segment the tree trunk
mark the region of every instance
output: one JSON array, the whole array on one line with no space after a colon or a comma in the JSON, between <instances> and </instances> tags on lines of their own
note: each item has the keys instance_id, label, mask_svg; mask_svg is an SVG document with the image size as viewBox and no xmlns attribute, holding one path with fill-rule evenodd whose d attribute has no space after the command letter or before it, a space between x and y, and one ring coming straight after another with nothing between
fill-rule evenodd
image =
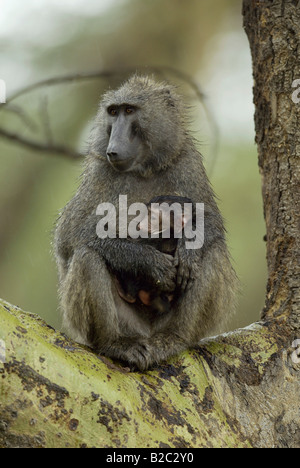
<instances>
[{"instance_id":1,"label":"tree trunk","mask_svg":"<svg viewBox=\"0 0 300 468\"><path fill-rule=\"evenodd\" d=\"M71 341L52 329L36 316L22 311L4 302L0 302L0 447L158 447L300 447L300 403L299 372L300 368L299 251L299 156L300 152L299 129L299 105L292 99L294 79L300 78L299 62L300 12L297 1L263 0L244 0L243 9L245 29L248 35L252 53L255 84L254 97L256 108L255 119L260 168L263 180L263 195L267 234L267 254L269 273L266 302L261 321L249 327L202 341L196 349L184 353L152 371L131 373L117 364L93 354L90 350Z\"/></svg>"},{"instance_id":2,"label":"tree trunk","mask_svg":"<svg viewBox=\"0 0 300 468\"><path fill-rule=\"evenodd\" d=\"M265 309L263 315L264 319L277 319L278 325L283 328L288 337L299 338L299 327L300 309L299 305L300 265L299 243L300 233L299 204L300 198L299 182L300 178L300 103L295 103L293 83L300 75L300 1L270 0L259 1L245 0L243 9L244 17L244 24L250 43L253 64L256 140L258 147L260 169L262 176L262 184L265 216L267 232L267 256L269 276Z\"/></svg>"}]
</instances>

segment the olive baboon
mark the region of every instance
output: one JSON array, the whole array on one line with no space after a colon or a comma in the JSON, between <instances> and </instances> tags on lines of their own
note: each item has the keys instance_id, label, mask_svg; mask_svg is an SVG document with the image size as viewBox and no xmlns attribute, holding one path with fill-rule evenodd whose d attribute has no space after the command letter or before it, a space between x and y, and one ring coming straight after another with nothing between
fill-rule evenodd
<instances>
[{"instance_id":1,"label":"olive baboon","mask_svg":"<svg viewBox=\"0 0 300 468\"><path fill-rule=\"evenodd\" d=\"M63 326L71 337L94 348L98 353L127 362L134 368L144 370L181 351L197 344L202 337L221 328L233 311L236 277L230 262L226 246L223 221L219 211L199 153L185 125L185 111L181 100L171 85L163 83L158 83L147 77L133 76L118 89L105 94L101 102L92 134L89 154L86 159L82 182L77 193L64 209L58 221L55 237L55 249L59 272L61 305L63 312ZM202 249L186 249L182 238L178 240L177 260L157 250L153 246L135 242L120 235L121 217L117 214L117 237L97 238L96 233L97 218L96 209L99 204L105 202L114 205L118 214L120 193L128 196L128 206L135 202L146 203L155 196L169 193L190 198L195 203L205 203L205 240ZM140 275L152 284L160 286L160 290L167 294L178 288L179 296L169 312L158 317L153 321L135 304L129 304L120 297L108 265L116 272ZM186 283L192 285L185 291Z\"/></svg>"},{"instance_id":2,"label":"olive baboon","mask_svg":"<svg viewBox=\"0 0 300 468\"><path fill-rule=\"evenodd\" d=\"M142 235L136 241L152 245L161 252L175 257L179 237L182 237L184 228L192 217L194 213L192 209L188 213L185 207L188 204L192 207L192 200L185 197L171 196L157 196L150 201L147 205L147 215L139 222L139 231ZM177 292L176 288L172 294L161 291L159 285L153 285L140 275L132 275L125 273L115 272L117 283L116 283L119 295L126 301L130 303L136 303L137 301L142 305L146 306L144 312L153 312L152 319L156 319L159 314L170 312L171 302L177 299Z\"/></svg>"}]
</instances>

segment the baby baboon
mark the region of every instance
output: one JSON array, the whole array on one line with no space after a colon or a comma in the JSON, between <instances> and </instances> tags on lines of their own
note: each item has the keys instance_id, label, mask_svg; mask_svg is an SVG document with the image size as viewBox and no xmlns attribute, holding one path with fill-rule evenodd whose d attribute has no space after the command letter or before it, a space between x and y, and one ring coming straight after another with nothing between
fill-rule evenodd
<instances>
[{"instance_id":1,"label":"baby baboon","mask_svg":"<svg viewBox=\"0 0 300 468\"><path fill-rule=\"evenodd\" d=\"M223 220L219 211L199 153L185 125L185 111L181 100L171 85L163 83L158 83L147 77L134 76L116 90L107 92L101 101L93 132L82 181L78 191L62 212L58 221L55 237L55 249L59 273L61 305L63 312L63 326L71 337L94 348L98 353L127 362L134 368L144 370L181 351L197 344L201 337L222 328L233 311L236 277L230 262L225 240ZM178 239L176 259L145 243L136 242L124 235L124 219L119 214L119 194L127 195L128 205L138 202L145 204L154 197L165 192L189 198L195 203L205 203L205 240L201 249L186 249L184 239ZM119 296L111 269L125 275L134 273L140 275L152 284L159 284L162 292L172 294L176 288L178 296L169 313L158 316L156 320L150 320L147 314L143 314L137 304L129 304ZM96 209L100 203L112 204L116 209L116 237L97 238L96 233L97 218ZM187 282L191 287L186 289Z\"/></svg>"},{"instance_id":2,"label":"baby baboon","mask_svg":"<svg viewBox=\"0 0 300 468\"><path fill-rule=\"evenodd\" d=\"M161 252L175 257L179 237L182 237L184 228L192 216L192 200L186 197L170 196L157 196L150 201L147 205L148 210L147 215L143 218L139 224L139 228L141 235L136 241L146 243L153 246ZM154 312L153 319L157 318L158 314L165 314L171 310L171 302L176 298L177 294L176 288L172 294L168 294L160 290L159 284L152 284L140 275L124 274L116 272L118 294L125 300L130 303L134 303L139 302L147 307L149 311ZM186 204L189 204L191 209L187 211Z\"/></svg>"}]
</instances>

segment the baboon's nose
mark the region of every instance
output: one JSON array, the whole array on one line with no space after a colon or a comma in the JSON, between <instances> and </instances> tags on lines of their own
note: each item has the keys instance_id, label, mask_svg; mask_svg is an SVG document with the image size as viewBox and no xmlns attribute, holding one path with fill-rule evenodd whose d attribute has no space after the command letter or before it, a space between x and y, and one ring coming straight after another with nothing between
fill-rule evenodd
<instances>
[{"instance_id":1,"label":"baboon's nose","mask_svg":"<svg viewBox=\"0 0 300 468\"><path fill-rule=\"evenodd\" d=\"M108 154L107 155L110 161L113 162L117 160L118 158L118 153L116 152L111 151L106 153Z\"/></svg>"}]
</instances>

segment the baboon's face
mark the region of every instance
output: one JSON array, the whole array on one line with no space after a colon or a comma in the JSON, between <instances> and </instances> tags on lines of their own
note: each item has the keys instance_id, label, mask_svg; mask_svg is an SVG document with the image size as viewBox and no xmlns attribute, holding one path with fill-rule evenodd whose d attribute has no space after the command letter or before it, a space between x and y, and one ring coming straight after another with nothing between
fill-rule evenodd
<instances>
[{"instance_id":1,"label":"baboon's face","mask_svg":"<svg viewBox=\"0 0 300 468\"><path fill-rule=\"evenodd\" d=\"M115 170L122 172L127 172L133 170L138 167L143 160L145 151L145 147L142 136L139 124L138 125L139 108L128 104L117 105L111 104L106 108L107 114L107 133L109 137L106 153L107 160Z\"/></svg>"},{"instance_id":2,"label":"baboon's face","mask_svg":"<svg viewBox=\"0 0 300 468\"><path fill-rule=\"evenodd\" d=\"M144 177L150 177L154 174L171 167L180 154L186 139L186 132L184 128L184 114L182 102L171 86L157 83L148 78L134 76L116 90L105 93L100 103L94 129L92 134L90 152L101 159L106 158L109 164L116 170L120 172L134 172Z\"/></svg>"}]
</instances>

